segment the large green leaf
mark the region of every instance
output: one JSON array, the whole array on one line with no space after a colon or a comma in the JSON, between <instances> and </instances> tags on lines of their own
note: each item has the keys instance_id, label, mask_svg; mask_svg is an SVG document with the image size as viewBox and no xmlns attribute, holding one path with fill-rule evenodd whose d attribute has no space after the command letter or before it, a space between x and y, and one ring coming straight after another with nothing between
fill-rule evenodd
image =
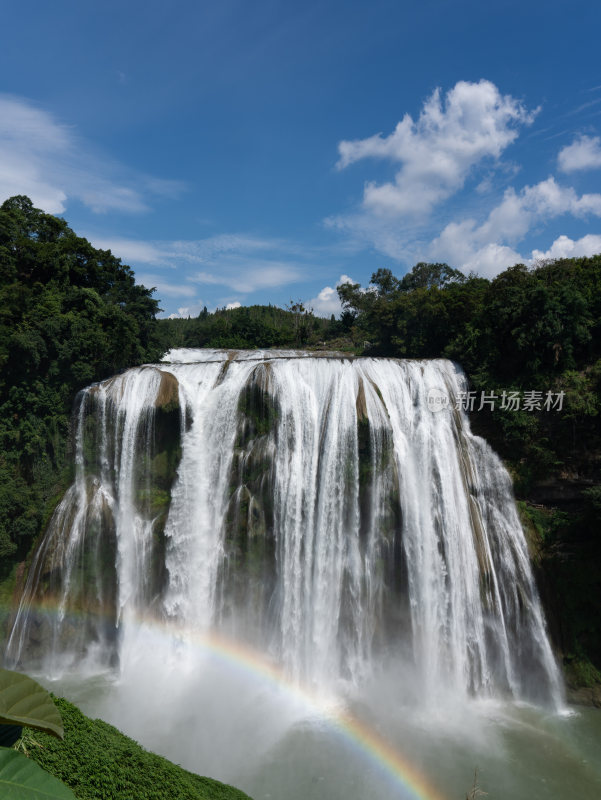
<instances>
[{"instance_id":1,"label":"large green leaf","mask_svg":"<svg viewBox=\"0 0 601 800\"><path fill-rule=\"evenodd\" d=\"M35 681L27 676L10 670L0 669L0 724L16 724L33 728L63 738L64 733L61 715L52 700L48 692Z\"/></svg>"},{"instance_id":2,"label":"large green leaf","mask_svg":"<svg viewBox=\"0 0 601 800\"><path fill-rule=\"evenodd\" d=\"M0 748L0 797L4 800L75 800L75 796L71 790L56 778L46 772L33 761L14 750L4 748Z\"/></svg>"}]
</instances>

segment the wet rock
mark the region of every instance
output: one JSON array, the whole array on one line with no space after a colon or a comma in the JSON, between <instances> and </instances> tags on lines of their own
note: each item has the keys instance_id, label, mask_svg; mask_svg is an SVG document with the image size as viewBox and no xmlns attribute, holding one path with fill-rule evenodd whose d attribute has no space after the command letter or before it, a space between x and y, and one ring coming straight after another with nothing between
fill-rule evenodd
<instances>
[{"instance_id":1,"label":"wet rock","mask_svg":"<svg viewBox=\"0 0 601 800\"><path fill-rule=\"evenodd\" d=\"M179 407L179 385L177 380L173 374L160 370L161 381L155 402L155 407L167 412L171 411Z\"/></svg>"}]
</instances>

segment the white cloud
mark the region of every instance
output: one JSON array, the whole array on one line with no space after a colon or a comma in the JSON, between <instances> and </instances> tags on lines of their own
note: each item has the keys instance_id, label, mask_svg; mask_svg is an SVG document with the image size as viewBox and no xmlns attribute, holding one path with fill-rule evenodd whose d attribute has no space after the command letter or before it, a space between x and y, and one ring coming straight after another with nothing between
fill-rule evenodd
<instances>
[{"instance_id":1,"label":"white cloud","mask_svg":"<svg viewBox=\"0 0 601 800\"><path fill-rule=\"evenodd\" d=\"M579 197L572 187L563 187L551 177L533 186L526 186L518 193L512 188L506 190L502 202L491 211L487 220L477 231L481 240L495 241L499 238L510 241L518 241L530 230L534 223L540 220L546 221L552 218L566 214L583 217L589 214L601 217L601 194L584 194Z\"/></svg>"},{"instance_id":2,"label":"white cloud","mask_svg":"<svg viewBox=\"0 0 601 800\"><path fill-rule=\"evenodd\" d=\"M233 310L241 307L241 303L238 301L233 301L235 302L231 302L226 305L226 310Z\"/></svg>"},{"instance_id":3,"label":"white cloud","mask_svg":"<svg viewBox=\"0 0 601 800\"><path fill-rule=\"evenodd\" d=\"M570 173L575 171L593 169L601 167L601 137L582 136L571 144L563 148L558 155L558 165L560 170L566 173Z\"/></svg>"},{"instance_id":4,"label":"white cloud","mask_svg":"<svg viewBox=\"0 0 601 800\"><path fill-rule=\"evenodd\" d=\"M115 238L96 237L98 236L86 236L92 242L95 247L105 250L111 250L114 256L121 258L124 263L137 263L166 266L166 263L170 257L169 251L163 249L155 243L146 241Z\"/></svg>"},{"instance_id":5,"label":"white cloud","mask_svg":"<svg viewBox=\"0 0 601 800\"><path fill-rule=\"evenodd\" d=\"M296 251L296 246L276 239L264 239L243 234L221 234L199 240L177 241L149 241L89 236L94 245L103 249L109 249L117 256L134 267L140 264L186 271L189 267L202 265L203 269L186 275L186 280L191 284L225 286L237 292L247 294L258 290L277 288L303 280L306 276L308 267L295 260L277 258L281 251ZM163 277L158 293L176 297L176 287L171 288ZM197 291L190 285L190 295Z\"/></svg>"},{"instance_id":6,"label":"white cloud","mask_svg":"<svg viewBox=\"0 0 601 800\"><path fill-rule=\"evenodd\" d=\"M147 210L147 196L171 196L180 192L183 186L177 181L167 181L136 173L122 165L96 153L73 129L25 99L0 93L0 201L17 194L27 194L35 204L49 213L59 214L64 212L70 199L77 199L97 213L109 211L140 212Z\"/></svg>"},{"instance_id":7,"label":"white cloud","mask_svg":"<svg viewBox=\"0 0 601 800\"><path fill-rule=\"evenodd\" d=\"M304 246L296 242L276 238L270 239L242 233L221 234L197 240L153 241L101 236L87 233L87 238L97 247L110 250L136 270L138 278L158 287L157 297L194 296L199 286L226 287L231 290L227 299L211 298L221 303L233 302L236 295L284 287L310 278L321 269L319 265L322 259L339 259L348 252L348 246ZM169 276L176 270L179 280L174 283Z\"/></svg>"},{"instance_id":8,"label":"white cloud","mask_svg":"<svg viewBox=\"0 0 601 800\"><path fill-rule=\"evenodd\" d=\"M337 315L341 314L342 308L337 292L337 287L345 283L356 283L348 275L341 275L335 287L326 286L320 291L316 297L308 301L306 305L314 311L317 316L330 317L332 314Z\"/></svg>"},{"instance_id":9,"label":"white cloud","mask_svg":"<svg viewBox=\"0 0 601 800\"><path fill-rule=\"evenodd\" d=\"M572 187L562 187L552 177L533 186L527 186L517 193L512 187L506 191L502 200L489 214L487 219L479 225L472 219L449 223L428 248L428 257L449 262L467 272L473 271L490 278L510 265L526 260L511 245L521 241L535 224L547 222L553 218L567 214L580 217L590 214L601 217L601 194L584 194L579 196Z\"/></svg>"},{"instance_id":10,"label":"white cloud","mask_svg":"<svg viewBox=\"0 0 601 800\"><path fill-rule=\"evenodd\" d=\"M173 314L169 316L170 319L177 318L189 318L191 315L189 307L179 307L177 314Z\"/></svg>"},{"instance_id":11,"label":"white cloud","mask_svg":"<svg viewBox=\"0 0 601 800\"><path fill-rule=\"evenodd\" d=\"M284 245L278 240L263 239L242 234L221 234L197 240L179 240L171 241L126 239L128 238L97 236L93 234L87 236L97 248L108 249L125 262L167 266L184 263L191 264L212 264L217 262L226 254L242 254L247 255L263 251L270 252Z\"/></svg>"},{"instance_id":12,"label":"white cloud","mask_svg":"<svg viewBox=\"0 0 601 800\"><path fill-rule=\"evenodd\" d=\"M541 261L596 255L601 252L601 235L589 234L577 240L573 240L565 235L558 236L547 251L541 251L536 249L532 250L530 257L524 257L510 247L494 244L489 244L474 252L468 260L462 264L462 270L467 273L473 271L484 277L492 278L508 267L518 263L524 263L531 266Z\"/></svg>"},{"instance_id":13,"label":"white cloud","mask_svg":"<svg viewBox=\"0 0 601 800\"><path fill-rule=\"evenodd\" d=\"M407 265L423 260L445 261L467 272L472 271L490 277L517 262L532 263L543 254L534 250L531 258L522 255L524 240L535 230L539 233L554 220L567 216L580 218L601 217L601 193L579 194L573 187L561 184L552 176L531 185L505 188L500 198L498 193L519 170L519 165L501 160L508 146L516 140L519 130L533 121L539 109L530 111L516 98L502 94L489 80L476 83L461 81L444 95L437 89L425 103L416 120L406 114L390 135L378 134L365 139L340 142L338 168L343 169L356 162L371 158L385 159L393 164L394 178L383 182L368 181L364 187L361 205L349 213L326 218L325 226L339 231L358 246L369 247ZM558 164L564 173L601 166L601 137L582 136L559 153ZM573 242L565 237L558 237L547 252L558 253L597 249L596 234ZM475 179L470 197L462 194L451 209L450 198L464 189L469 178ZM332 288L325 288L316 301L333 302ZM432 212L434 208L447 223L437 228ZM470 211L461 215L462 206Z\"/></svg>"},{"instance_id":14,"label":"white cloud","mask_svg":"<svg viewBox=\"0 0 601 800\"><path fill-rule=\"evenodd\" d=\"M451 223L446 226L439 236L431 243L428 253L428 257L437 261L443 261L457 266L466 273L474 271L485 277L492 277L507 267L523 260L519 253L510 247L492 242L486 243L485 237L481 233L474 220L465 220L459 223Z\"/></svg>"},{"instance_id":15,"label":"white cloud","mask_svg":"<svg viewBox=\"0 0 601 800\"><path fill-rule=\"evenodd\" d=\"M185 297L195 297L197 293L195 288L189 284L178 284L166 282L164 277L147 273L136 273L136 282L140 283L148 288L155 287L157 296L176 297L174 298Z\"/></svg>"},{"instance_id":16,"label":"white cloud","mask_svg":"<svg viewBox=\"0 0 601 800\"><path fill-rule=\"evenodd\" d=\"M190 275L189 280L195 283L226 286L239 293L249 293L262 289L278 288L301 280L306 276L296 263L261 260L254 260L237 256L230 256L219 263L219 273L203 271Z\"/></svg>"},{"instance_id":17,"label":"white cloud","mask_svg":"<svg viewBox=\"0 0 601 800\"><path fill-rule=\"evenodd\" d=\"M524 263L524 258L512 248L502 245L491 243L475 251L472 255L461 267L463 271L467 274L474 272L483 277L492 278L510 266L519 263Z\"/></svg>"},{"instance_id":18,"label":"white cloud","mask_svg":"<svg viewBox=\"0 0 601 800\"><path fill-rule=\"evenodd\" d=\"M532 262L543 260L591 256L601 253L601 235L592 234L588 234L577 240L574 240L565 235L561 235L555 240L547 251L532 250Z\"/></svg>"},{"instance_id":19,"label":"white cloud","mask_svg":"<svg viewBox=\"0 0 601 800\"><path fill-rule=\"evenodd\" d=\"M363 140L343 141L339 144L340 157L338 163L340 169L365 158L385 158L401 165L392 182L378 184L369 181L364 188L363 209L374 214L389 216L426 215L437 205L462 188L472 169L485 159L498 159L502 153L517 137L517 126L531 123L536 113L527 111L521 103L509 95L502 95L493 83L483 80L477 83L460 81L442 98L438 88L426 102L417 120L406 114L389 136L375 135Z\"/></svg>"}]
</instances>

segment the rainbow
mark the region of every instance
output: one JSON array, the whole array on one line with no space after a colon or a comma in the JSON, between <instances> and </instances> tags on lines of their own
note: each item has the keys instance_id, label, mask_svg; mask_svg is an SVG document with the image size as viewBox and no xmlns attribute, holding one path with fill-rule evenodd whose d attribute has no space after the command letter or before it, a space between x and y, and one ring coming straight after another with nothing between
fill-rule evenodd
<instances>
[{"instance_id":1,"label":"rainbow","mask_svg":"<svg viewBox=\"0 0 601 800\"><path fill-rule=\"evenodd\" d=\"M256 651L236 641L230 640L214 633L204 635L193 633L192 638L202 649L233 669L242 670L283 689L297 698L328 723L356 751L366 758L403 790L402 800L445 800L442 794L395 748L365 723L346 711L338 711L318 697L315 693L290 681L281 669Z\"/></svg>"},{"instance_id":2,"label":"rainbow","mask_svg":"<svg viewBox=\"0 0 601 800\"><path fill-rule=\"evenodd\" d=\"M339 709L310 690L291 680L279 666L254 649L236 640L227 638L215 632L203 633L147 616L127 619L127 624L148 628L169 637L176 637L197 647L205 654L215 659L229 669L262 681L285 692L289 696L299 702L327 724L344 742L361 757L368 760L386 778L397 788L399 800L447 800L433 784L421 773L393 746L367 724L347 711ZM47 601L28 607L44 614L57 612ZM69 610L68 616L83 616L85 612Z\"/></svg>"}]
</instances>

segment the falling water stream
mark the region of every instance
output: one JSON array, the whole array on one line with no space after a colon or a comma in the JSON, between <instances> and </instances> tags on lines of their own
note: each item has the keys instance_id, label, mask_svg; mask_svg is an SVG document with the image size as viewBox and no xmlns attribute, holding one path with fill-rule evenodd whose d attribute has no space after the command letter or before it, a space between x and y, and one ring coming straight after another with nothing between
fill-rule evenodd
<instances>
[{"instance_id":1,"label":"falling water stream","mask_svg":"<svg viewBox=\"0 0 601 800\"><path fill-rule=\"evenodd\" d=\"M601 739L601 723L595 711L567 716L560 676L552 653L507 472L487 444L473 434L454 401L466 387L462 371L450 361L405 361L286 351L175 350L160 364L135 368L80 393L74 422L75 476L37 549L7 645L7 660L53 681L90 713L104 717L145 744L193 770L237 784L255 798L307 798L464 797L476 767L491 798L601 797L601 772L593 750ZM450 398L447 406L434 412L427 398L434 392Z\"/></svg>"}]
</instances>

